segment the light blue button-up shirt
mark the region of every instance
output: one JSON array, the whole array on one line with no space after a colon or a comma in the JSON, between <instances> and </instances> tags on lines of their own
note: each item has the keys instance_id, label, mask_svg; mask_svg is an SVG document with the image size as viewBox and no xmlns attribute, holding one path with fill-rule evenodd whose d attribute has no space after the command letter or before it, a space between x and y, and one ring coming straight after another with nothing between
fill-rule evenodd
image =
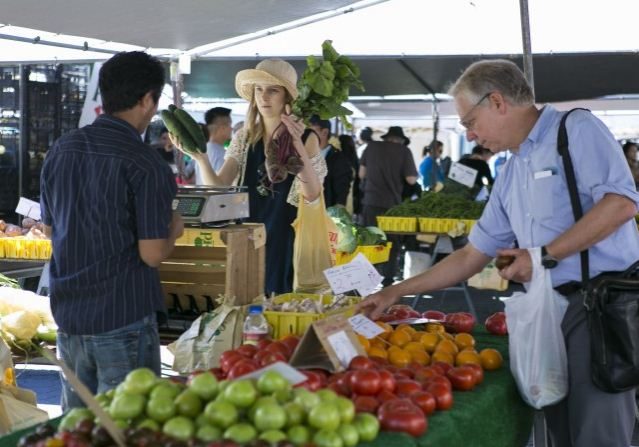
<instances>
[{"instance_id":1,"label":"light blue button-up shirt","mask_svg":"<svg viewBox=\"0 0 639 447\"><path fill-rule=\"evenodd\" d=\"M574 224L574 219L562 161L557 149L557 134L560 121L564 113L546 104L537 122L526 139L504 166L494 185L491 196L482 216L472 230L469 239L471 244L482 253L494 257L498 248L511 248L516 239L520 248L539 247L550 243ZM631 173L620 146L606 126L590 112L576 111L570 114L566 122L570 152L575 172L580 199L585 215L607 192L625 196L639 205L639 197ZM639 235L635 221L631 219L610 236L591 247L589 261L591 278L605 271L623 271L639 258ZM551 272L553 286L581 280L580 257L578 253L562 260Z\"/></svg>"}]
</instances>

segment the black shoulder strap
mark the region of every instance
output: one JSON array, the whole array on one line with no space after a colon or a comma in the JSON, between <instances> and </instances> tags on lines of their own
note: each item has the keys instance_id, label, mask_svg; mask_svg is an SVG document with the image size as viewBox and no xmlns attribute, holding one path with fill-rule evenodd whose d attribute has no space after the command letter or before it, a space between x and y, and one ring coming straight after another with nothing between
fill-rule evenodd
<instances>
[{"instance_id":1,"label":"black shoulder strap","mask_svg":"<svg viewBox=\"0 0 639 447\"><path fill-rule=\"evenodd\" d=\"M575 221L576 223L583 215L583 211L581 203L579 199L576 179L574 169L568 148L568 139L565 122L569 114L577 110L584 110L589 111L588 109L576 108L565 113L560 122L557 140L557 149L563 161L567 184L568 188ZM582 284L585 289L589 279L589 263L588 248L580 253L581 263Z\"/></svg>"}]
</instances>

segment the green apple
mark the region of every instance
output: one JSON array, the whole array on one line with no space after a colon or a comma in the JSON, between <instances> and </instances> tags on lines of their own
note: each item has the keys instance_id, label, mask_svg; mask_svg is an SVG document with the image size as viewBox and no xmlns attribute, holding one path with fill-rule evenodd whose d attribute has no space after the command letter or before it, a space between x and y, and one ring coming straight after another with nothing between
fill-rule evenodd
<instances>
[{"instance_id":1,"label":"green apple","mask_svg":"<svg viewBox=\"0 0 639 447\"><path fill-rule=\"evenodd\" d=\"M177 416L170 419L163 425L162 431L166 434L175 438L182 441L186 441L193 437L194 432L195 428L194 424L192 420L186 417L182 416Z\"/></svg>"},{"instance_id":2,"label":"green apple","mask_svg":"<svg viewBox=\"0 0 639 447\"><path fill-rule=\"evenodd\" d=\"M319 396L303 388L295 388L294 391L294 397L293 401L300 404L307 412L318 405L321 401Z\"/></svg>"},{"instance_id":3,"label":"green apple","mask_svg":"<svg viewBox=\"0 0 639 447\"><path fill-rule=\"evenodd\" d=\"M272 396L260 396L251 407L248 412L248 417L250 421L254 420L255 413L259 407L267 404L276 405L278 404L277 400Z\"/></svg>"},{"instance_id":4,"label":"green apple","mask_svg":"<svg viewBox=\"0 0 639 447\"><path fill-rule=\"evenodd\" d=\"M123 383L123 388L127 393L144 395L148 394L155 385L158 379L155 373L150 368L138 368L128 373Z\"/></svg>"},{"instance_id":5,"label":"green apple","mask_svg":"<svg viewBox=\"0 0 639 447\"><path fill-rule=\"evenodd\" d=\"M319 396L322 401L330 402L334 402L338 397L338 396L333 390L326 388L325 389L321 389L315 392L315 394Z\"/></svg>"},{"instance_id":6,"label":"green apple","mask_svg":"<svg viewBox=\"0 0 639 447\"><path fill-rule=\"evenodd\" d=\"M288 438L291 442L297 446L308 444L311 438L311 432L309 428L305 426L301 425L291 426L287 431Z\"/></svg>"},{"instance_id":7,"label":"green apple","mask_svg":"<svg viewBox=\"0 0 639 447\"><path fill-rule=\"evenodd\" d=\"M258 396L258 392L252 381L244 379L245 380L240 380L232 381L224 390L224 396L227 401L240 408L248 408L255 402Z\"/></svg>"},{"instance_id":8,"label":"green apple","mask_svg":"<svg viewBox=\"0 0 639 447\"><path fill-rule=\"evenodd\" d=\"M332 430L322 429L317 431L313 437L313 443L318 447L345 447L342 439L338 433Z\"/></svg>"},{"instance_id":9,"label":"green apple","mask_svg":"<svg viewBox=\"0 0 639 447\"><path fill-rule=\"evenodd\" d=\"M226 429L237 422L239 415L235 406L228 402L218 402L214 401L207 404L204 410L204 413L209 423L223 429Z\"/></svg>"},{"instance_id":10,"label":"green apple","mask_svg":"<svg viewBox=\"0 0 639 447\"><path fill-rule=\"evenodd\" d=\"M199 397L192 391L188 389L179 394L174 400L175 404L178 414L185 416L189 418L194 419L201 413L202 409L202 403Z\"/></svg>"},{"instance_id":11,"label":"green apple","mask_svg":"<svg viewBox=\"0 0 639 447\"><path fill-rule=\"evenodd\" d=\"M257 432L253 426L247 423L238 423L233 425L226 429L223 435L223 439L228 439L241 445L246 444L254 440L257 436Z\"/></svg>"},{"instance_id":12,"label":"green apple","mask_svg":"<svg viewBox=\"0 0 639 447\"><path fill-rule=\"evenodd\" d=\"M308 417L308 421L310 426L317 429L321 429L329 431L334 431L339 427L341 420L339 411L336 405L330 402L321 402L310 410Z\"/></svg>"},{"instance_id":13,"label":"green apple","mask_svg":"<svg viewBox=\"0 0 639 447\"><path fill-rule=\"evenodd\" d=\"M305 419L306 414L304 409L299 403L293 402L287 402L283 407L286 412L287 416L287 424L290 428L290 426L299 425L303 423Z\"/></svg>"},{"instance_id":14,"label":"green apple","mask_svg":"<svg viewBox=\"0 0 639 447\"><path fill-rule=\"evenodd\" d=\"M160 379L150 392L149 399L153 399L157 397L164 396L173 399L179 395L181 391L179 386L165 379Z\"/></svg>"},{"instance_id":15,"label":"green apple","mask_svg":"<svg viewBox=\"0 0 639 447\"><path fill-rule=\"evenodd\" d=\"M356 446L359 442L359 437L360 439L359 433L357 429L354 425L349 423L345 423L340 426L337 431L341 438L345 447L352 447Z\"/></svg>"},{"instance_id":16,"label":"green apple","mask_svg":"<svg viewBox=\"0 0 639 447\"><path fill-rule=\"evenodd\" d=\"M222 431L217 427L210 425L203 425L199 427L198 426L195 436L197 439L205 442L211 442L218 441L222 439Z\"/></svg>"},{"instance_id":17,"label":"green apple","mask_svg":"<svg viewBox=\"0 0 639 447\"><path fill-rule=\"evenodd\" d=\"M218 392L218 381L214 374L207 371L193 377L188 385L188 389L194 392L201 400L208 401L214 398Z\"/></svg>"},{"instance_id":18,"label":"green apple","mask_svg":"<svg viewBox=\"0 0 639 447\"><path fill-rule=\"evenodd\" d=\"M163 423L175 416L177 409L173 399L166 396L160 396L158 397L149 399L146 406L146 413L149 417L158 422Z\"/></svg>"},{"instance_id":19,"label":"green apple","mask_svg":"<svg viewBox=\"0 0 639 447\"><path fill-rule=\"evenodd\" d=\"M289 382L282 375L276 371L272 370L268 370L259 377L257 381L257 388L261 393L266 394L270 394L274 393L278 391L282 391L287 390L291 386Z\"/></svg>"},{"instance_id":20,"label":"green apple","mask_svg":"<svg viewBox=\"0 0 639 447\"><path fill-rule=\"evenodd\" d=\"M339 396L334 402L338 409L340 417L342 423L348 423L352 422L355 416L355 406L352 400L341 396Z\"/></svg>"},{"instance_id":21,"label":"green apple","mask_svg":"<svg viewBox=\"0 0 639 447\"><path fill-rule=\"evenodd\" d=\"M288 440L286 434L281 431L277 430L269 430L261 433L258 439L268 442L270 445L274 445L279 442Z\"/></svg>"},{"instance_id":22,"label":"green apple","mask_svg":"<svg viewBox=\"0 0 639 447\"><path fill-rule=\"evenodd\" d=\"M133 419L141 415L145 408L146 400L144 396L140 394L130 394L126 392L121 392L120 394L116 394L109 407L109 412L112 417L116 419Z\"/></svg>"},{"instance_id":23,"label":"green apple","mask_svg":"<svg viewBox=\"0 0 639 447\"><path fill-rule=\"evenodd\" d=\"M354 420L354 424L358 432L360 437L360 441L365 442L370 442L374 440L377 436L379 432L380 425L378 419L373 415L369 413L358 413Z\"/></svg>"},{"instance_id":24,"label":"green apple","mask_svg":"<svg viewBox=\"0 0 639 447\"><path fill-rule=\"evenodd\" d=\"M256 429L261 432L269 430L278 430L284 427L287 421L287 412L278 404L263 404L257 408L254 415L254 424Z\"/></svg>"},{"instance_id":25,"label":"green apple","mask_svg":"<svg viewBox=\"0 0 639 447\"><path fill-rule=\"evenodd\" d=\"M160 429L160 425L156 421L152 419L147 418L145 419L144 419L136 425L136 428L147 428L153 431L159 431Z\"/></svg>"}]
</instances>

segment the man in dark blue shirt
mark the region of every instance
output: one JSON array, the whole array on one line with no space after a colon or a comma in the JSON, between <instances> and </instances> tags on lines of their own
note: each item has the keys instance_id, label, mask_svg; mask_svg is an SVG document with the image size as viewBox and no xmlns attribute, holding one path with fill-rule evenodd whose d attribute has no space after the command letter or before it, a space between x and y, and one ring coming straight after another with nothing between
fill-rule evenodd
<instances>
[{"instance_id":1,"label":"man in dark blue shirt","mask_svg":"<svg viewBox=\"0 0 639 447\"><path fill-rule=\"evenodd\" d=\"M158 60L142 52L118 53L100 69L99 84L104 112L90 125L61 137L47 155L41 175L41 204L43 221L52 240L50 294L53 315L58 327L58 354L92 392L99 393L114 387L133 369L145 366L160 374L159 341L156 315L166 311L157 267L170 254L183 229L182 218L171 210L176 191L176 184L170 168L155 150L142 142L141 135L157 111L159 97L164 84L164 69ZM62 409L84 405L63 378Z\"/></svg>"}]
</instances>

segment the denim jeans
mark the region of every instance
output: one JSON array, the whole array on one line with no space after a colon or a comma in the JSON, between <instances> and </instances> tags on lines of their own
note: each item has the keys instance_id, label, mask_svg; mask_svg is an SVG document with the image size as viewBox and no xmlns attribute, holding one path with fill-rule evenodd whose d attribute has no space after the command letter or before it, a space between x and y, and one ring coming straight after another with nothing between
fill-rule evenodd
<instances>
[{"instance_id":1,"label":"denim jeans","mask_svg":"<svg viewBox=\"0 0 639 447\"><path fill-rule=\"evenodd\" d=\"M104 333L92 335L69 335L60 330L57 337L58 356L77 376L84 385L94 394L101 393L113 388L123 381L126 376L131 370L141 367L147 367L160 375L160 341L155 313L130 325ZM61 400L62 410L66 411L71 408L85 406L66 380L62 373L62 395Z\"/></svg>"}]
</instances>

